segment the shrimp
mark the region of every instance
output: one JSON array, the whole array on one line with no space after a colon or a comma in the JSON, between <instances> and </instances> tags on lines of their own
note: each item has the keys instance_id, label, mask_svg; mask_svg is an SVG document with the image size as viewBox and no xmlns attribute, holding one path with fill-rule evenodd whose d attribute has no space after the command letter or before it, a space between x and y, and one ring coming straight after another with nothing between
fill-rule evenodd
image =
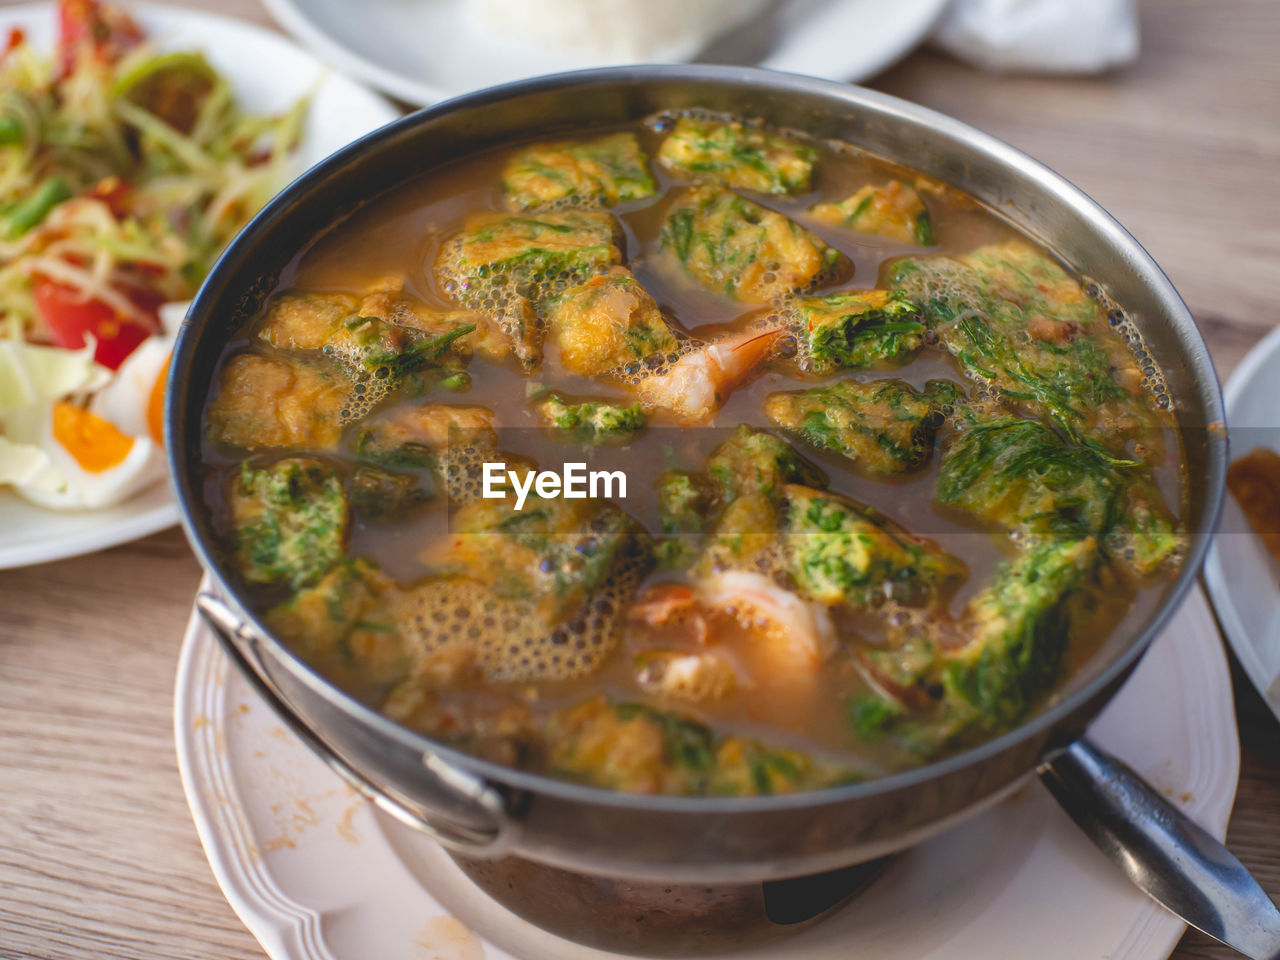
<instances>
[{"instance_id":1,"label":"shrimp","mask_svg":"<svg viewBox=\"0 0 1280 960\"><path fill-rule=\"evenodd\" d=\"M719 654L709 651L690 653L674 650L653 650L640 653L634 659L636 682L646 692L659 697L696 702L725 699L733 693L739 682L732 664Z\"/></svg>"},{"instance_id":2,"label":"shrimp","mask_svg":"<svg viewBox=\"0 0 1280 960\"><path fill-rule=\"evenodd\" d=\"M662 627L672 623L683 623L688 625L692 631L694 640L699 644L705 643L707 638L707 627L705 619L697 608L697 599L692 589L684 584L674 583L658 583L646 590L644 599L632 605L628 615L631 620L644 623L652 627Z\"/></svg>"},{"instance_id":3,"label":"shrimp","mask_svg":"<svg viewBox=\"0 0 1280 960\"><path fill-rule=\"evenodd\" d=\"M653 584L631 609L631 620L661 631L668 627L692 631L692 651L687 637L674 645L641 650L634 660L636 684L647 693L669 699L695 701L727 699L737 689L762 685L809 686L824 662L836 652L836 629L823 605L810 603L760 573L729 571L704 577L693 584ZM718 617L732 618L747 636L732 634L720 638L708 626Z\"/></svg>"},{"instance_id":4,"label":"shrimp","mask_svg":"<svg viewBox=\"0 0 1280 960\"><path fill-rule=\"evenodd\" d=\"M649 410L662 409L670 411L683 426L707 422L725 401L730 393L741 384L765 361L784 332L781 328L763 331L754 331L707 343L683 357L663 372L652 375L639 382L636 388L641 403Z\"/></svg>"},{"instance_id":5,"label":"shrimp","mask_svg":"<svg viewBox=\"0 0 1280 960\"><path fill-rule=\"evenodd\" d=\"M758 640L751 657L759 667L777 675L812 674L835 652L837 645L835 629L825 608L806 601L762 574L744 571L725 571L705 578L697 584L695 590L700 606L729 614Z\"/></svg>"}]
</instances>

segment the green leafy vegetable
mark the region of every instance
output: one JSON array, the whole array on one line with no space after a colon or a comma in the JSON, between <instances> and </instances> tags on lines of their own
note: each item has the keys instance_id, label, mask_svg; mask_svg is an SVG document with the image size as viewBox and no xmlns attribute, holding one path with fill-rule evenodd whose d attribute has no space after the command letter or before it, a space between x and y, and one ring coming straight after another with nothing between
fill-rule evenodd
<instances>
[{"instance_id":1,"label":"green leafy vegetable","mask_svg":"<svg viewBox=\"0 0 1280 960\"><path fill-rule=\"evenodd\" d=\"M296 588L315 582L343 557L347 524L347 500L340 480L335 470L313 460L287 459L258 469L246 460L238 477L233 481L230 495L232 520L236 530L236 555L242 575L248 582L263 583L287 582Z\"/></svg>"},{"instance_id":2,"label":"green leafy vegetable","mask_svg":"<svg viewBox=\"0 0 1280 960\"><path fill-rule=\"evenodd\" d=\"M780 496L784 484L793 483L821 486L827 482L821 471L806 461L786 442L771 434L753 429L745 425L739 425L731 436L716 448L706 462L705 472L718 487L721 501L728 502L743 494L758 493L770 498Z\"/></svg>"},{"instance_id":3,"label":"green leafy vegetable","mask_svg":"<svg viewBox=\"0 0 1280 960\"><path fill-rule=\"evenodd\" d=\"M536 406L540 416L566 440L595 445L626 445L647 425L648 418L639 402L627 406L595 401L569 403L553 392Z\"/></svg>"},{"instance_id":4,"label":"green leafy vegetable","mask_svg":"<svg viewBox=\"0 0 1280 960\"><path fill-rule=\"evenodd\" d=\"M998 388L1001 397L1034 413L1047 415L1071 435L1080 436L1097 430L1116 435L1148 426L1152 416L1142 397L1123 387L1112 369L1121 365L1137 368L1128 347L1102 323L1099 307L1061 267L1021 242L985 247L958 259L938 256L895 260L887 269L886 285L905 294L919 305L928 324L937 330L940 340L969 374Z\"/></svg>"},{"instance_id":5,"label":"green leafy vegetable","mask_svg":"<svg viewBox=\"0 0 1280 960\"><path fill-rule=\"evenodd\" d=\"M783 215L730 192L711 187L700 187L686 193L671 208L661 230L662 247L671 252L692 278L710 290L744 302L763 303L806 289L833 272L844 257L837 249L826 245L819 237Z\"/></svg>"},{"instance_id":6,"label":"green leafy vegetable","mask_svg":"<svg viewBox=\"0 0 1280 960\"><path fill-rule=\"evenodd\" d=\"M932 222L929 212L916 190L900 181L894 180L882 186L866 185L842 202L818 204L810 209L810 215L823 222L864 233L882 236L921 246L931 246L934 242Z\"/></svg>"},{"instance_id":7,"label":"green leafy vegetable","mask_svg":"<svg viewBox=\"0 0 1280 960\"><path fill-rule=\"evenodd\" d=\"M969 640L963 647L945 657L942 676L948 695L976 708L980 724L990 729L1003 729L1020 721L1038 698L1048 691L1057 679L1070 627L1070 617L1064 606L1095 565L1096 543L1090 539L1049 539L1035 545L1013 561L1002 566L991 583L969 604L966 624Z\"/></svg>"},{"instance_id":8,"label":"green leafy vegetable","mask_svg":"<svg viewBox=\"0 0 1280 960\"><path fill-rule=\"evenodd\" d=\"M568 203L580 203L586 205L612 205L622 201L640 200L655 195L656 186L647 169L647 161L634 134L621 132L590 140L568 141L535 144L517 151L508 162L503 173L503 186L509 204L517 211Z\"/></svg>"},{"instance_id":9,"label":"green leafy vegetable","mask_svg":"<svg viewBox=\"0 0 1280 960\"><path fill-rule=\"evenodd\" d=\"M929 541L911 535L870 508L834 494L799 486L787 487L784 513L788 566L802 596L826 605L845 604L864 606L889 599L906 606L932 606L966 574L964 565Z\"/></svg>"},{"instance_id":10,"label":"green leafy vegetable","mask_svg":"<svg viewBox=\"0 0 1280 960\"><path fill-rule=\"evenodd\" d=\"M695 180L715 182L724 186L775 194L803 193L808 190L817 153L814 148L800 141L769 131L737 122L694 117L683 117L678 119L657 154L658 162L675 173Z\"/></svg>"},{"instance_id":11,"label":"green leafy vegetable","mask_svg":"<svg viewBox=\"0 0 1280 960\"><path fill-rule=\"evenodd\" d=\"M846 380L828 386L771 394L765 401L764 412L777 427L815 446L841 455L875 473L888 474L915 470L926 463L932 451L935 434L945 412L962 395L960 387L950 381L930 380L921 393L899 380L861 382Z\"/></svg>"},{"instance_id":12,"label":"green leafy vegetable","mask_svg":"<svg viewBox=\"0 0 1280 960\"><path fill-rule=\"evenodd\" d=\"M922 347L925 327L914 304L902 295L880 290L838 293L816 298L800 299L795 306L799 317L798 336L802 342L805 365L818 374L841 368L864 368L906 364Z\"/></svg>"}]
</instances>

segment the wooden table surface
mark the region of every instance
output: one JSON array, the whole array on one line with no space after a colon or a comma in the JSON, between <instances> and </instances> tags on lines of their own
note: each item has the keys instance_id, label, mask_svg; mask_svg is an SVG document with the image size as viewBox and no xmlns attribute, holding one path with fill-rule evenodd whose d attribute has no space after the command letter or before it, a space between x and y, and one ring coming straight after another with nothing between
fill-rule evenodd
<instances>
[{"instance_id":1,"label":"wooden table surface","mask_svg":"<svg viewBox=\"0 0 1280 960\"><path fill-rule=\"evenodd\" d=\"M181 791L172 738L172 688L179 643L200 572L180 533L173 530L105 553L27 569L0 572L0 958L261 959L262 952L225 903L204 859ZM1280 316L1280 129L1280 5L1272 0L1153 0L1142 8L1143 55L1135 66L1096 80L985 76L932 51L919 51L872 85L952 114L1009 141L1057 169L1112 211L1156 257L1189 302L1224 376ZM1227 842L1273 896L1280 898L1280 728L1236 668L1235 684L1244 764ZM1173 954L1179 960L1232 957L1230 951L1192 930ZM191 0L192 4L268 23L258 0Z\"/></svg>"}]
</instances>

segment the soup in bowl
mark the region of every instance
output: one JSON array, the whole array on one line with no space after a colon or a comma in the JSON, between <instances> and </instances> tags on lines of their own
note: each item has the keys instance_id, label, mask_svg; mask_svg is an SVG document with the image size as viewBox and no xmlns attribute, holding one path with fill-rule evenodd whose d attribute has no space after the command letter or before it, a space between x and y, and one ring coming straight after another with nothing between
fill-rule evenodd
<instances>
[{"instance_id":1,"label":"soup in bowl","mask_svg":"<svg viewBox=\"0 0 1280 960\"><path fill-rule=\"evenodd\" d=\"M797 792L865 782L935 762L1001 736L1041 709L1114 633L1151 620L1189 552L1184 457L1165 377L1125 304L971 193L858 146L695 105L581 133L503 143L436 167L373 198L301 249L223 345L201 416L199 472L218 552L246 604L278 639L330 681L406 728L488 761L593 787L637 793L727 797Z\"/></svg>"},{"instance_id":2,"label":"soup in bowl","mask_svg":"<svg viewBox=\"0 0 1280 960\"><path fill-rule=\"evenodd\" d=\"M438 840L464 864L491 863L489 890L535 892L571 928L564 884L511 878L559 875L627 905L642 884L656 915L690 918L690 890L729 884L758 906L761 881L838 869L903 849L993 802L1038 769L1054 769L1128 675L1193 583L1224 492L1225 435L1214 367L1185 306L1149 255L1095 203L1036 161L954 120L874 91L763 71L703 66L652 66L578 72L479 91L406 117L327 159L291 184L231 243L196 297L176 344L165 405L168 445L185 528L211 582L196 603L242 671L297 735L384 811Z\"/></svg>"}]
</instances>

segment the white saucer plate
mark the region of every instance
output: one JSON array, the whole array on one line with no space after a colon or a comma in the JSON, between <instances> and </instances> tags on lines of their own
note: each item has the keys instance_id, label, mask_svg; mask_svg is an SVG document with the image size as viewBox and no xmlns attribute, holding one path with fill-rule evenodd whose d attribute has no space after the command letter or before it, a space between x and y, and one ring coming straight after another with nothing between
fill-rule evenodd
<instances>
[{"instance_id":1,"label":"white saucer plate","mask_svg":"<svg viewBox=\"0 0 1280 960\"><path fill-rule=\"evenodd\" d=\"M398 117L398 112L382 97L339 74L283 36L268 29L226 17L168 6L143 4L129 6L146 33L161 50L199 50L232 82L238 101L251 111L280 113L302 96L313 95L296 161L299 173L353 140ZM166 485L158 484L123 503L107 509L61 513L34 506L7 489L0 489L0 569L53 561L118 545L177 524L180 513ZM38 48L52 50L56 36L57 11L52 3L39 3L0 8L0 35L20 27Z\"/></svg>"},{"instance_id":2,"label":"white saucer plate","mask_svg":"<svg viewBox=\"0 0 1280 960\"><path fill-rule=\"evenodd\" d=\"M461 0L263 0L274 17L288 31L330 64L404 101L421 105L499 83L593 65L555 52L489 39L476 33L466 21ZM861 81L887 68L923 40L946 6L946 0L784 0L773 5L765 16L714 42L703 55L707 61L759 66L842 81Z\"/></svg>"},{"instance_id":3,"label":"white saucer plate","mask_svg":"<svg viewBox=\"0 0 1280 960\"><path fill-rule=\"evenodd\" d=\"M274 960L605 960L610 956L557 938L519 919L475 888L436 844L374 811L296 740L229 662L207 629L193 616L185 640L175 691L175 734L182 779L201 841L228 901ZM758 960L1027 960L1159 960L1170 955L1185 927L1131 886L1075 828L1038 783L1029 782L1014 795L965 823L895 859L872 887L822 922L790 939L740 955ZM1225 836L1239 771L1239 748L1226 658L1204 595L1196 590L1090 732L1097 741L1120 756L1219 839Z\"/></svg>"},{"instance_id":4,"label":"white saucer plate","mask_svg":"<svg viewBox=\"0 0 1280 960\"><path fill-rule=\"evenodd\" d=\"M1232 497L1227 497L1219 530L1210 549L1205 568L1205 580L1221 625L1243 669L1275 714L1280 719L1280 566L1269 554ZM1280 452L1280 327L1270 333L1248 353L1229 379L1224 394L1232 457L1247 455L1253 447L1264 446Z\"/></svg>"}]
</instances>

